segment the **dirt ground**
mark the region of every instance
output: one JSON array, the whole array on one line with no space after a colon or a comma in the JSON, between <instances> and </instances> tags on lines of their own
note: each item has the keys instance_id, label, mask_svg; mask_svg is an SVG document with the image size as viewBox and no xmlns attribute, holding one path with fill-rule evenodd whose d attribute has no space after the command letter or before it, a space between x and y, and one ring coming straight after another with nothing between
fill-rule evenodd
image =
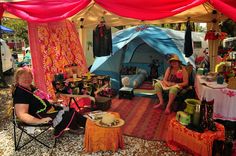
<instances>
[{"instance_id":1,"label":"dirt ground","mask_svg":"<svg viewBox=\"0 0 236 156\"><path fill-rule=\"evenodd\" d=\"M12 102L11 89L10 87L8 88L0 88L0 130L4 129L5 125L9 122L12 114L11 115ZM12 84L13 74L7 74L6 76L5 74L5 79L9 86Z\"/></svg>"},{"instance_id":2,"label":"dirt ground","mask_svg":"<svg viewBox=\"0 0 236 156\"><path fill-rule=\"evenodd\" d=\"M19 151L14 151L14 144L12 132L13 132L13 126L11 125L11 121L12 113L8 111L12 109L12 100L11 91L10 87L4 89L0 88L0 138L1 136L0 143L0 156L9 156L36 155L34 156L42 155L46 156L65 155L91 155L84 153L83 145L83 141L84 135L80 135L75 137L75 135L70 133L66 133L61 137L57 144L57 148L48 149L48 148L39 145L34 143L26 145L26 148ZM186 156L191 155L183 151L178 152L174 152L166 146L164 142L154 141L149 141L127 136L124 136L125 148L124 150L119 149L119 150L115 152L110 151L104 152L102 151L90 154L96 156L102 156L115 155L119 156L130 155L148 155L152 156L156 155L165 156ZM7 75L5 78L6 82L11 86L13 75Z\"/></svg>"}]
</instances>

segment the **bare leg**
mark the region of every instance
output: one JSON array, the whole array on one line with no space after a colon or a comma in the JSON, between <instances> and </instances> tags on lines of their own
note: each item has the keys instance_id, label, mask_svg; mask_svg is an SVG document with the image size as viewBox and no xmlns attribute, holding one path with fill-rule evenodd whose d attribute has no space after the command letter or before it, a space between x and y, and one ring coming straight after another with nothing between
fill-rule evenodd
<instances>
[{"instance_id":1,"label":"bare leg","mask_svg":"<svg viewBox=\"0 0 236 156\"><path fill-rule=\"evenodd\" d=\"M167 106L165 110L165 114L170 114L171 110L171 106L176 96L175 94L171 93L169 93L169 98Z\"/></svg>"},{"instance_id":2,"label":"bare leg","mask_svg":"<svg viewBox=\"0 0 236 156\"><path fill-rule=\"evenodd\" d=\"M159 108L163 106L163 97L162 92L157 92L157 96L159 100L159 104L155 105L154 108Z\"/></svg>"}]
</instances>

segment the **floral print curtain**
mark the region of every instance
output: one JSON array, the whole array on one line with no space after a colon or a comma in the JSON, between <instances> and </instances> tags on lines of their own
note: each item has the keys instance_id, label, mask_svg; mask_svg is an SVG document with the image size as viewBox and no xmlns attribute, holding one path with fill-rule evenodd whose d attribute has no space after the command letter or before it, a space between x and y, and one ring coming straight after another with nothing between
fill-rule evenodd
<instances>
[{"instance_id":1,"label":"floral print curtain","mask_svg":"<svg viewBox=\"0 0 236 156\"><path fill-rule=\"evenodd\" d=\"M86 61L76 28L75 27L74 23L68 20L64 20L56 22L40 23L29 22L28 27L30 39L30 46L31 50L33 71L34 75L35 85L40 89L44 91L49 93L50 95L54 96L54 90L52 84L53 79L55 74L64 72L64 66L69 64L76 63L81 73L86 73L88 70L86 65Z\"/></svg>"}]
</instances>

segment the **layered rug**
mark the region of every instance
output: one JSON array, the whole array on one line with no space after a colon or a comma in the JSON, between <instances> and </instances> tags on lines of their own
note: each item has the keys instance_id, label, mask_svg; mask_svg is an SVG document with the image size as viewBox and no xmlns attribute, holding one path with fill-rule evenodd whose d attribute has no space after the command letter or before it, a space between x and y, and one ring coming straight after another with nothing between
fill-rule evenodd
<instances>
[{"instance_id":1,"label":"layered rug","mask_svg":"<svg viewBox=\"0 0 236 156\"><path fill-rule=\"evenodd\" d=\"M153 84L153 82L148 81L144 81L140 87L139 88L139 89L152 90L154 89Z\"/></svg>"},{"instance_id":2,"label":"layered rug","mask_svg":"<svg viewBox=\"0 0 236 156\"><path fill-rule=\"evenodd\" d=\"M155 89L154 91L153 83L148 81L144 81L141 86L137 87L139 88L134 89L134 94L138 96L142 96L145 95L143 96L148 95L155 95L156 93Z\"/></svg>"},{"instance_id":3,"label":"layered rug","mask_svg":"<svg viewBox=\"0 0 236 156\"><path fill-rule=\"evenodd\" d=\"M121 118L125 120L125 124L123 127L123 133L126 135L141 138L147 140L160 140L164 141L166 137L169 122L175 115L175 113L170 113L172 114L166 115L164 114L164 110L158 109L154 109L153 106L158 102L157 98L139 97L135 97L131 100L114 98L112 101L112 105L110 109L108 110L111 111L117 112L120 114Z\"/></svg>"}]
</instances>

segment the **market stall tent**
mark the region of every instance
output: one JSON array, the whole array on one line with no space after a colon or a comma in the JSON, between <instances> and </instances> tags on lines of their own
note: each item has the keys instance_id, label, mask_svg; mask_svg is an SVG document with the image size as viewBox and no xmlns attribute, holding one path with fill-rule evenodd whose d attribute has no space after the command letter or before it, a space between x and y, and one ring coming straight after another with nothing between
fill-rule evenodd
<instances>
[{"instance_id":1,"label":"market stall tent","mask_svg":"<svg viewBox=\"0 0 236 156\"><path fill-rule=\"evenodd\" d=\"M97 4L93 2L92 2L84 9L75 15L70 18L73 21L79 26L83 26L83 28L94 28L100 21L103 16L105 20L107 25L112 26L133 25L155 24L172 23L183 23L187 21L188 17L190 17L191 22L202 23L211 23L212 17L212 12L215 8L209 3L207 2L194 7L177 14L172 16L163 18L156 20L143 20L125 17L120 16L109 11L108 11ZM219 14L217 18L218 18L219 22L227 18L223 15L223 14Z\"/></svg>"},{"instance_id":2,"label":"market stall tent","mask_svg":"<svg viewBox=\"0 0 236 156\"><path fill-rule=\"evenodd\" d=\"M157 1L153 0L148 0L144 1L140 0L131 0L127 1L121 0L93 0L95 1L87 0L72 0L68 1L60 0L34 0L30 1L22 0L24 1L17 0L17 3L13 0L12 2L6 1L0 1L0 17L7 12L25 20L29 22L47 22L56 21L68 18L72 18L78 14L74 21L78 24L83 27L83 23L86 23L84 18L88 19L93 16L87 16L92 9L95 4L99 5L102 9L102 17L108 12L118 16L109 23L112 27L112 23L116 23L122 17L136 19L136 23L141 21L142 24L148 21L153 21L157 24L160 19L164 23L177 23L186 21L189 16L191 21L205 22L209 23L208 30L219 31L217 27L218 23L227 16L236 22L236 4L234 0L187 0L183 1L175 0L161 0ZM217 40L209 42L213 42L209 48L211 68L214 70L214 64L216 61L215 53L217 52L217 46L220 41ZM119 24L113 24L115 25L132 24L131 22L129 23L124 22ZM213 10L218 10L216 14L212 14ZM78 15L81 13L86 16ZM99 20L95 19L97 24ZM171 21L171 17L173 17Z\"/></svg>"},{"instance_id":3,"label":"market stall tent","mask_svg":"<svg viewBox=\"0 0 236 156\"><path fill-rule=\"evenodd\" d=\"M236 9L236 5L233 0L187 0L183 1L175 0L161 0L157 1L151 0L144 1L136 0L125 1L121 0L93 0L95 1L87 0L72 0L68 1L60 0L44 0L46 1L35 0L29 1L23 0L19 2L13 2L3 1L0 6L1 8L1 12L7 11L9 13L28 21L41 22L55 21L67 18L77 18L79 22L81 17L86 20L97 23L101 16L103 16L108 12L110 13L109 17L114 17L109 24L116 23L116 25L126 25L125 20L123 24L116 21L122 18L135 19L143 21L152 21L156 23L160 20L162 21L159 23L175 23L184 22L190 16L194 22L211 22L211 16L212 10L218 10L225 15L236 21L236 16L234 13ZM7 13L4 13L4 16L7 16Z\"/></svg>"}]
</instances>

